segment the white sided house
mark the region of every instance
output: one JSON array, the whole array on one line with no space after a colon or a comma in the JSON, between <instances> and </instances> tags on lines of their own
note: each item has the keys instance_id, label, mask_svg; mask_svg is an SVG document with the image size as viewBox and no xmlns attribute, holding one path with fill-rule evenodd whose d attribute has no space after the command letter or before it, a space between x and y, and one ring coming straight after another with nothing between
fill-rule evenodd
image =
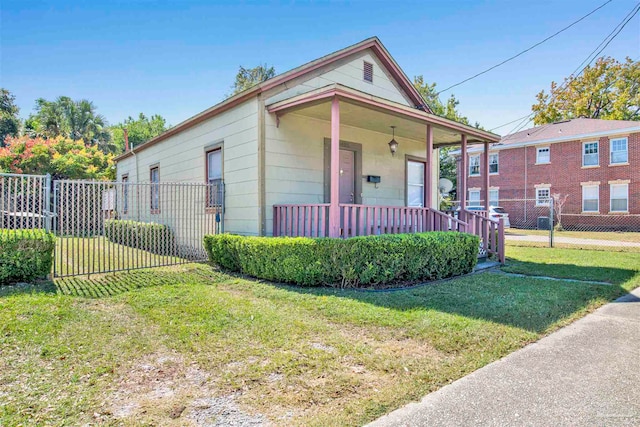
<instances>
[{"instance_id":1,"label":"white sided house","mask_svg":"<svg viewBox=\"0 0 640 427\"><path fill-rule=\"evenodd\" d=\"M223 182L225 187L223 225L224 232L248 235L271 235L348 237L360 235L449 229L450 220L438 211L438 148L449 145L488 144L499 141L499 136L434 115L407 77L377 38L370 38L268 80L230 98L190 118L157 137L117 157L117 178L132 183L159 182Z\"/></svg>"}]
</instances>

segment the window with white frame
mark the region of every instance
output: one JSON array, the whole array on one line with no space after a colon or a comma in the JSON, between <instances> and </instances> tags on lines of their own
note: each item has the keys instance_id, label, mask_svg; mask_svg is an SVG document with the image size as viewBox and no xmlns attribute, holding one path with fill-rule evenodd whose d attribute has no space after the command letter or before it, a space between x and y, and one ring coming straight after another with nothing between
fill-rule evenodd
<instances>
[{"instance_id":1,"label":"window with white frame","mask_svg":"<svg viewBox=\"0 0 640 427\"><path fill-rule=\"evenodd\" d=\"M469 195L468 206L470 207L477 206L477 207L481 206L480 199L480 190L469 190Z\"/></svg>"},{"instance_id":2,"label":"window with white frame","mask_svg":"<svg viewBox=\"0 0 640 427\"><path fill-rule=\"evenodd\" d=\"M150 203L151 213L159 213L160 207L160 188L159 181L160 183L159 170L159 166L155 166L150 169L150 180L151 184L150 189Z\"/></svg>"},{"instance_id":3,"label":"window with white frame","mask_svg":"<svg viewBox=\"0 0 640 427\"><path fill-rule=\"evenodd\" d=\"M582 156L583 160L582 165L585 166L595 166L599 165L599 144L596 140L596 142L589 142L583 143L583 151Z\"/></svg>"},{"instance_id":4,"label":"window with white frame","mask_svg":"<svg viewBox=\"0 0 640 427\"><path fill-rule=\"evenodd\" d=\"M539 206L545 206L549 205L550 201L550 188L548 187L539 187L537 188L536 189L536 205Z\"/></svg>"},{"instance_id":5,"label":"window with white frame","mask_svg":"<svg viewBox=\"0 0 640 427\"><path fill-rule=\"evenodd\" d=\"M409 160L407 163L407 206L414 207L424 207L424 187L425 167L425 163L420 161L413 161Z\"/></svg>"},{"instance_id":6,"label":"window with white frame","mask_svg":"<svg viewBox=\"0 0 640 427\"><path fill-rule=\"evenodd\" d=\"M206 207L211 208L219 206L222 204L221 198L223 193L222 188L222 148L216 148L216 149L206 152L206 158L207 180L208 188L206 202Z\"/></svg>"},{"instance_id":7,"label":"window with white frame","mask_svg":"<svg viewBox=\"0 0 640 427\"><path fill-rule=\"evenodd\" d=\"M628 212L628 186L627 182L622 184L610 184L610 212Z\"/></svg>"},{"instance_id":8,"label":"window with white frame","mask_svg":"<svg viewBox=\"0 0 640 427\"><path fill-rule=\"evenodd\" d=\"M489 194L489 206L499 206L499 190L497 189L490 189Z\"/></svg>"},{"instance_id":9,"label":"window with white frame","mask_svg":"<svg viewBox=\"0 0 640 427\"><path fill-rule=\"evenodd\" d=\"M129 189L129 178L128 174L124 174L121 178L122 186L122 196L123 200L122 205L123 209L123 213L126 214L128 213L128 209Z\"/></svg>"},{"instance_id":10,"label":"window with white frame","mask_svg":"<svg viewBox=\"0 0 640 427\"><path fill-rule=\"evenodd\" d=\"M470 156L469 161L469 175L472 176L479 176L480 174L480 158L479 154L474 156Z\"/></svg>"},{"instance_id":11,"label":"window with white frame","mask_svg":"<svg viewBox=\"0 0 640 427\"><path fill-rule=\"evenodd\" d=\"M499 157L498 153L492 153L494 154L489 154L489 170L490 174L498 174L499 170Z\"/></svg>"},{"instance_id":12,"label":"window with white frame","mask_svg":"<svg viewBox=\"0 0 640 427\"><path fill-rule=\"evenodd\" d=\"M541 164L550 163L550 147L538 147L537 149L536 162L537 164Z\"/></svg>"},{"instance_id":13,"label":"window with white frame","mask_svg":"<svg viewBox=\"0 0 640 427\"><path fill-rule=\"evenodd\" d=\"M582 212L599 212L599 185L582 185Z\"/></svg>"},{"instance_id":14,"label":"window with white frame","mask_svg":"<svg viewBox=\"0 0 640 427\"><path fill-rule=\"evenodd\" d=\"M616 139L610 139L610 164L628 163L628 138L618 138Z\"/></svg>"}]
</instances>

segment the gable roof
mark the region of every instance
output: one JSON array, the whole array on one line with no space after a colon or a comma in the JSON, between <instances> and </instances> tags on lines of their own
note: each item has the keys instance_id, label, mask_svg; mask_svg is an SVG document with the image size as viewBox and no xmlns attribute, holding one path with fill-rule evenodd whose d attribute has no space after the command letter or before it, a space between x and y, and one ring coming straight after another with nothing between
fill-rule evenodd
<instances>
[{"instance_id":1,"label":"gable roof","mask_svg":"<svg viewBox=\"0 0 640 427\"><path fill-rule=\"evenodd\" d=\"M131 155L132 151L138 152L149 146L153 145L234 107L268 90L346 57L370 48L386 68L417 109L432 113L432 111L423 98L377 37L372 37L317 59L269 79L246 90L226 99L219 103L193 116L127 152L115 157L115 162Z\"/></svg>"}]
</instances>

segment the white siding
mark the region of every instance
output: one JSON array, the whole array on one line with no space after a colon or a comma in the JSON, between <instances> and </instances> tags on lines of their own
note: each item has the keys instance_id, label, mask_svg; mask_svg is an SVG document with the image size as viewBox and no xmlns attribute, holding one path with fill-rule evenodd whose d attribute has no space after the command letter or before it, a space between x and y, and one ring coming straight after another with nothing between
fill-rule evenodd
<instances>
[{"instance_id":1,"label":"white siding","mask_svg":"<svg viewBox=\"0 0 640 427\"><path fill-rule=\"evenodd\" d=\"M229 232L254 235L258 233L258 193L257 118L258 102L255 98L149 147L137 154L139 177L136 172L136 159L133 155L117 163L117 179L120 180L123 174L128 174L130 182L149 182L149 166L156 164L160 165L160 178L162 182L205 182L205 149L217 143L223 142L223 176L226 188L225 231Z\"/></svg>"},{"instance_id":2,"label":"white siding","mask_svg":"<svg viewBox=\"0 0 640 427\"><path fill-rule=\"evenodd\" d=\"M292 82L295 86L291 87L291 82L287 83L288 88L281 87L277 88L270 93L266 101L267 105L335 83L338 83L351 88L382 98L407 105L412 106L407 96L399 87L393 78L389 75L384 67L369 48L342 60L332 63L318 71L309 75L299 82ZM372 63L374 75L372 83L363 80L364 61Z\"/></svg>"}]
</instances>

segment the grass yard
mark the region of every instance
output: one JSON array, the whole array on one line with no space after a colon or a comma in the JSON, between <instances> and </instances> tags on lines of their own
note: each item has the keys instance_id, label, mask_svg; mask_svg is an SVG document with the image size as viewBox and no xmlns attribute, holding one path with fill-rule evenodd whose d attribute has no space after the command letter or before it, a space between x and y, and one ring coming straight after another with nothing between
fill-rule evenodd
<instances>
[{"instance_id":1,"label":"grass yard","mask_svg":"<svg viewBox=\"0 0 640 427\"><path fill-rule=\"evenodd\" d=\"M606 240L628 242L640 242L640 232L601 232L579 231L554 231L554 237L562 237L583 239ZM506 234L519 235L549 236L549 230L543 230L517 229L514 228L506 230Z\"/></svg>"},{"instance_id":2,"label":"grass yard","mask_svg":"<svg viewBox=\"0 0 640 427\"><path fill-rule=\"evenodd\" d=\"M439 388L571 322L608 301L640 285L640 254L608 254L601 252L509 247L510 271L610 281L610 286L511 277L500 273L484 273L399 292L366 292L286 287L223 274L206 265L194 264L87 278L72 278L28 288L0 287L0 426L30 425L206 425L216 419L221 423L269 421L276 425L360 425Z\"/></svg>"}]
</instances>

